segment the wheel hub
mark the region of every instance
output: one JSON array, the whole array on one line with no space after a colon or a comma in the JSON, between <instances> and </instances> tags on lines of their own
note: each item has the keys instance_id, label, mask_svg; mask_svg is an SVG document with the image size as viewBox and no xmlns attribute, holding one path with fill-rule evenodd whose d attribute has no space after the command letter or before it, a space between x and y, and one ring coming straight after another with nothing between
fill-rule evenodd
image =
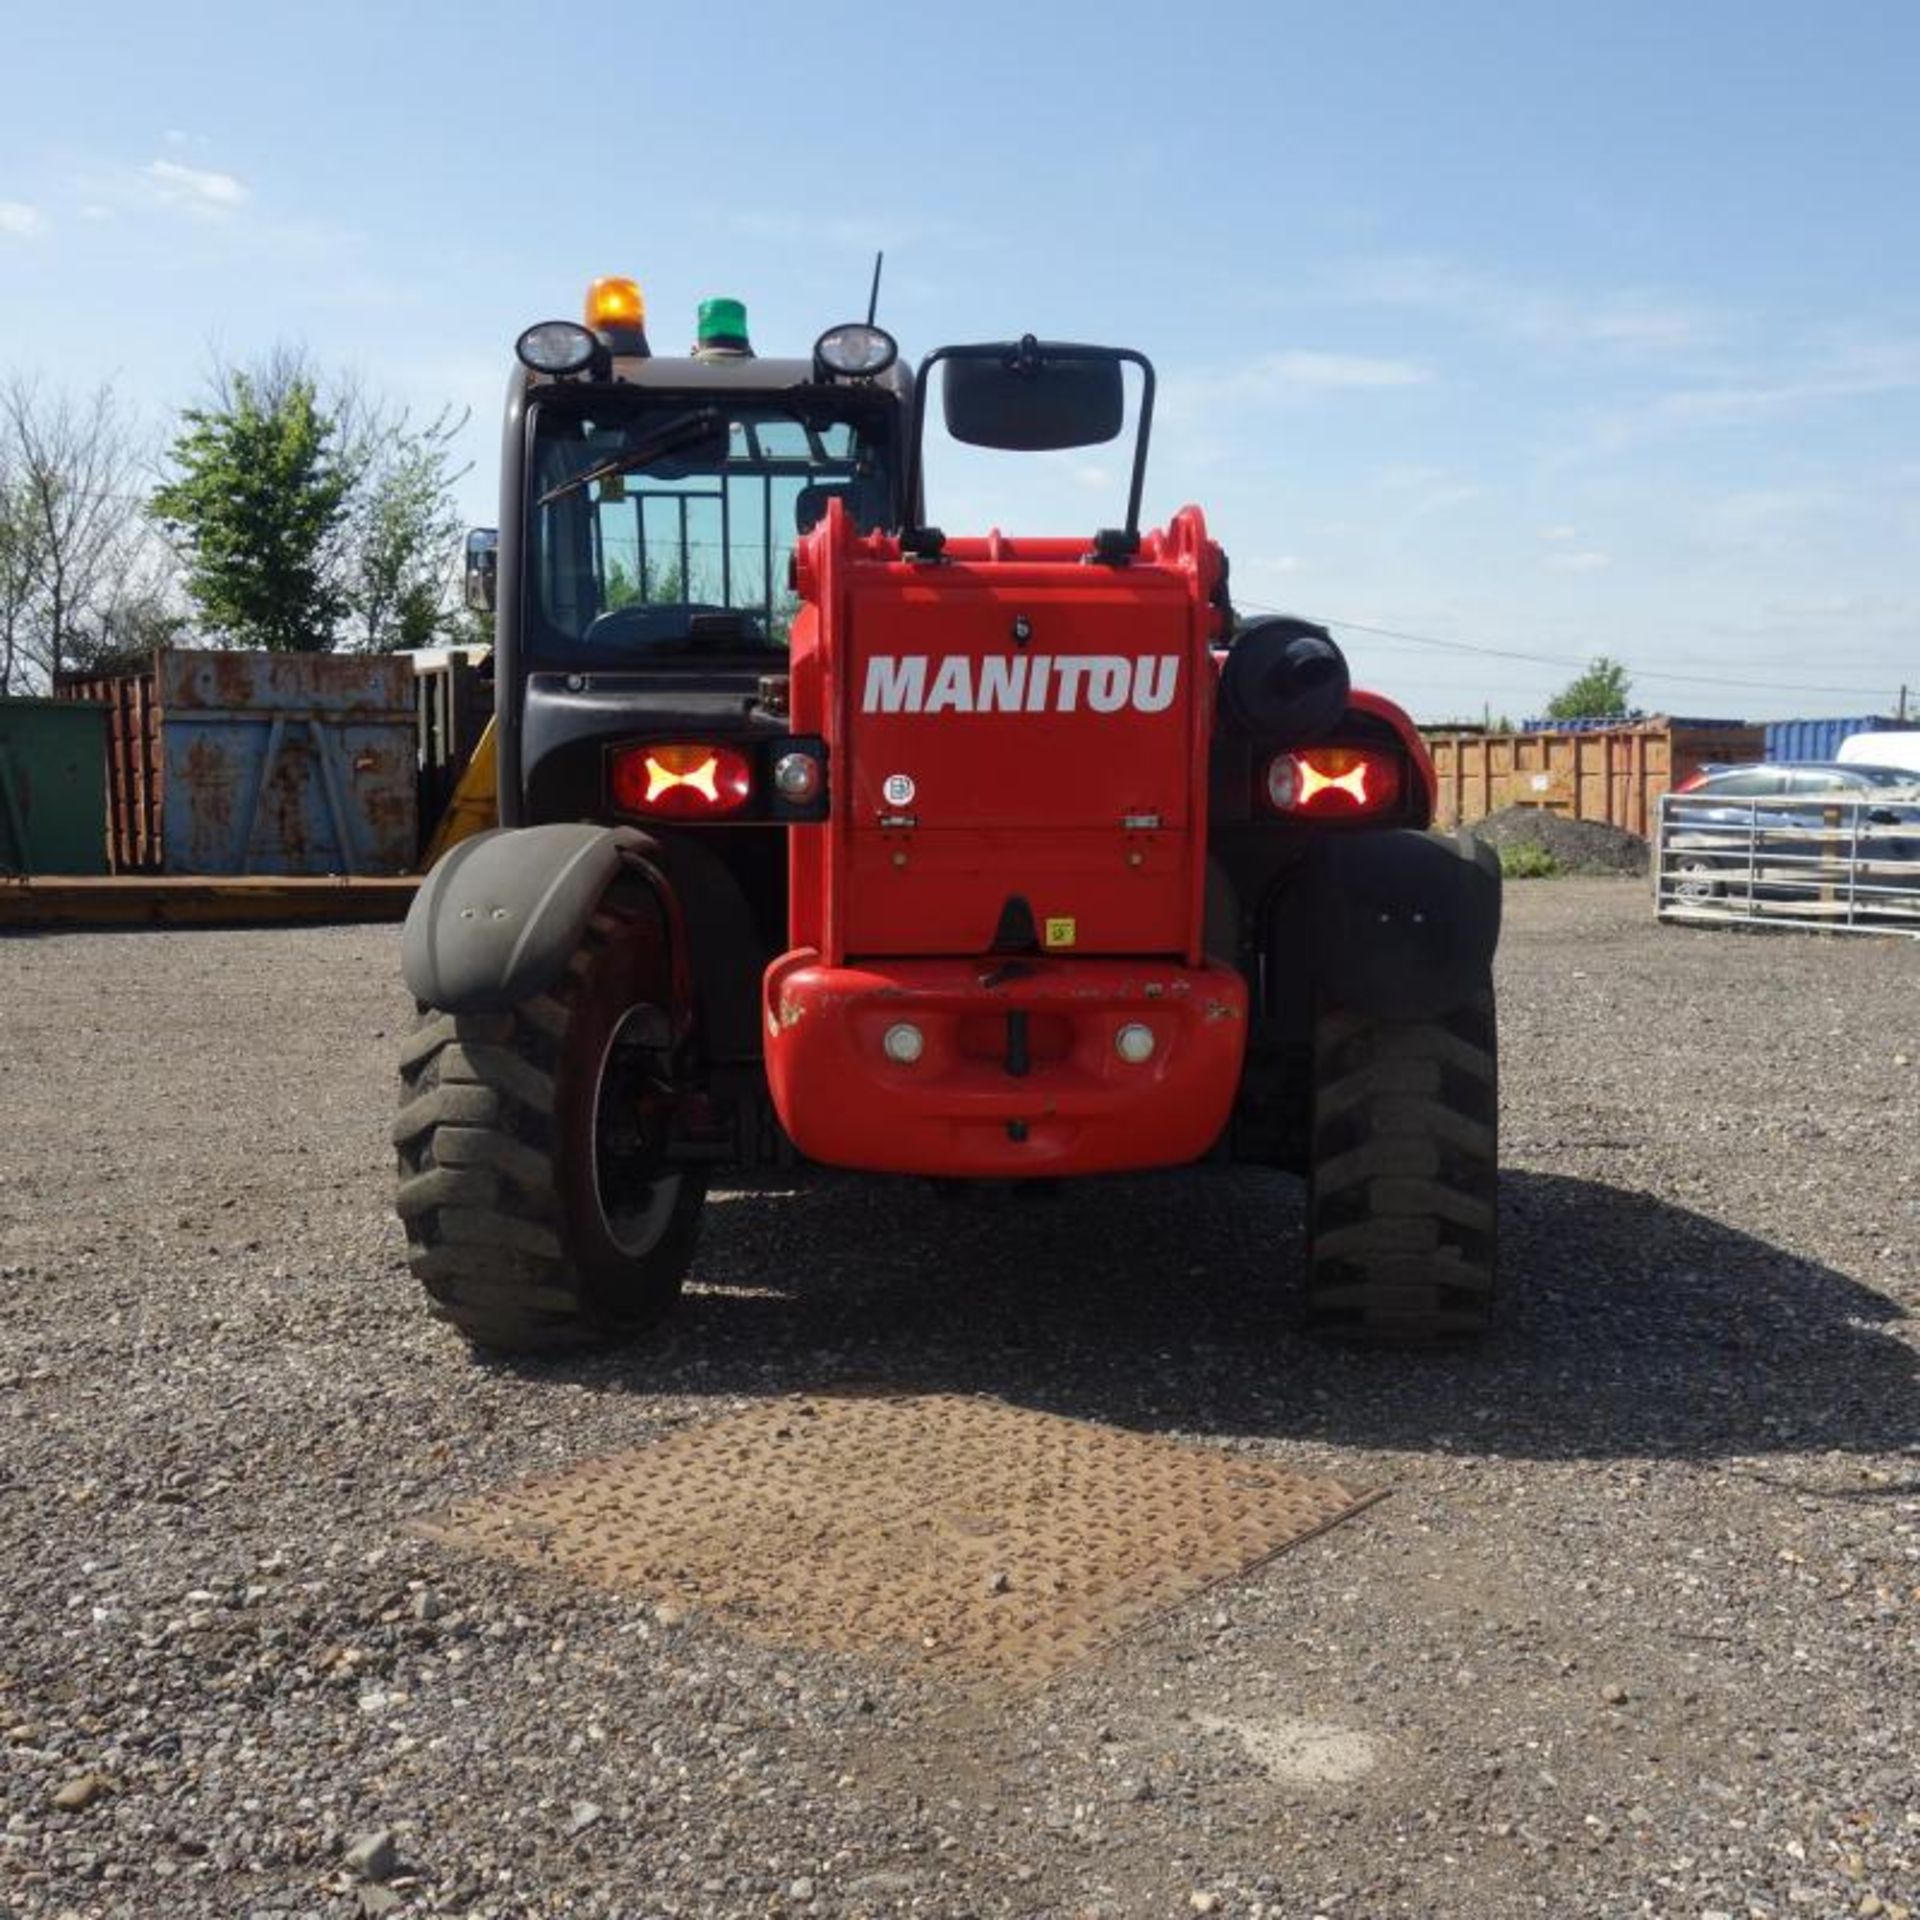
<instances>
[{"instance_id":1,"label":"wheel hub","mask_svg":"<svg viewBox=\"0 0 1920 1920\"><path fill-rule=\"evenodd\" d=\"M682 1178L667 1169L666 1154L676 1102L657 1035L662 1023L658 1009L642 1006L631 1009L612 1029L598 1067L594 1097L592 1154L595 1198L607 1238L628 1258L640 1258L655 1248L673 1216Z\"/></svg>"}]
</instances>

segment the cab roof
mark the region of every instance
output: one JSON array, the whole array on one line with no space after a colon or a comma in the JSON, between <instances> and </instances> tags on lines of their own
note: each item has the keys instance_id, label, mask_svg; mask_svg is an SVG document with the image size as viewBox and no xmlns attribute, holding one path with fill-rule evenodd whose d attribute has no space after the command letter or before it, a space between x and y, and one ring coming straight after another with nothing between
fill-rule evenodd
<instances>
[{"instance_id":1,"label":"cab roof","mask_svg":"<svg viewBox=\"0 0 1920 1920\"><path fill-rule=\"evenodd\" d=\"M551 386L594 388L623 385L643 389L753 393L784 392L805 388L821 392L878 389L904 404L912 398L913 374L899 360L879 375L861 379L817 380L812 359L750 356L701 357L615 355L609 381L590 381L539 374L523 369L527 392Z\"/></svg>"}]
</instances>

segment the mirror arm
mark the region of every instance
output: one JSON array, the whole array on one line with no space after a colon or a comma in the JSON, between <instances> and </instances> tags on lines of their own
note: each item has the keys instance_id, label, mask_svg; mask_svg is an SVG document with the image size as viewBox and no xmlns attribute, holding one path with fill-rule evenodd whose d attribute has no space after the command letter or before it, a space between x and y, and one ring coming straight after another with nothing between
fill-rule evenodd
<instances>
[{"instance_id":1,"label":"mirror arm","mask_svg":"<svg viewBox=\"0 0 1920 1920\"><path fill-rule=\"evenodd\" d=\"M937 349L923 357L915 377L913 403L909 430L904 485L902 547L913 552L912 543L922 531L920 495L925 408L930 370L936 361L947 356L947 349Z\"/></svg>"},{"instance_id":2,"label":"mirror arm","mask_svg":"<svg viewBox=\"0 0 1920 1920\"><path fill-rule=\"evenodd\" d=\"M1155 396L1156 379L1152 364L1144 355L1129 349L1123 349L1119 356L1140 368L1143 382L1136 432L1135 452L1130 489L1126 530L1134 547L1138 544L1150 436Z\"/></svg>"}]
</instances>

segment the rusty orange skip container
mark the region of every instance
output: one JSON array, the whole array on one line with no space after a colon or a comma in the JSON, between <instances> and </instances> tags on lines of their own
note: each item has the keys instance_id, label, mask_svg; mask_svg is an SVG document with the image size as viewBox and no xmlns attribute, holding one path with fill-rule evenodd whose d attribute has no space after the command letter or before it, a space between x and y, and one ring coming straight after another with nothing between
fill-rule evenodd
<instances>
[{"instance_id":1,"label":"rusty orange skip container","mask_svg":"<svg viewBox=\"0 0 1920 1920\"><path fill-rule=\"evenodd\" d=\"M1468 825L1512 805L1534 806L1574 819L1599 821L1650 837L1661 797L1708 763L1759 761L1764 754L1764 729L1737 723L1656 717L1618 725L1519 732L1428 732L1426 738L1437 776L1436 826Z\"/></svg>"}]
</instances>

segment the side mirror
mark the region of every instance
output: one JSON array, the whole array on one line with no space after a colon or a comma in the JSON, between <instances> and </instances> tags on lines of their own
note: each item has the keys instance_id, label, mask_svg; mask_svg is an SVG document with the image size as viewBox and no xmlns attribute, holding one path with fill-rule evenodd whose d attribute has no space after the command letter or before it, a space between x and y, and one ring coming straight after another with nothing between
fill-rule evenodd
<instances>
[{"instance_id":1,"label":"side mirror","mask_svg":"<svg viewBox=\"0 0 1920 1920\"><path fill-rule=\"evenodd\" d=\"M1121 362L1116 357L1014 350L996 358L954 358L947 363L943 387L944 418L948 434L963 443L1008 451L1053 451L1107 443L1118 436L1125 418L1125 404Z\"/></svg>"},{"instance_id":2,"label":"side mirror","mask_svg":"<svg viewBox=\"0 0 1920 1920\"><path fill-rule=\"evenodd\" d=\"M942 541L925 519L923 481L927 394L935 366L943 367L943 413L948 434L959 443L1013 452L1058 451L1107 443L1120 436L1126 417L1125 365L1139 369L1140 385L1125 529L1095 536L1094 558L1121 565L1136 548L1156 385L1151 361L1134 349L1040 341L1030 333L1016 341L939 347L922 359L914 388L904 491L908 520L901 537L910 553L938 553Z\"/></svg>"},{"instance_id":3,"label":"side mirror","mask_svg":"<svg viewBox=\"0 0 1920 1920\"><path fill-rule=\"evenodd\" d=\"M498 531L490 528L477 528L468 532L465 549L464 597L466 606L473 611L490 613L495 610L497 587Z\"/></svg>"}]
</instances>

